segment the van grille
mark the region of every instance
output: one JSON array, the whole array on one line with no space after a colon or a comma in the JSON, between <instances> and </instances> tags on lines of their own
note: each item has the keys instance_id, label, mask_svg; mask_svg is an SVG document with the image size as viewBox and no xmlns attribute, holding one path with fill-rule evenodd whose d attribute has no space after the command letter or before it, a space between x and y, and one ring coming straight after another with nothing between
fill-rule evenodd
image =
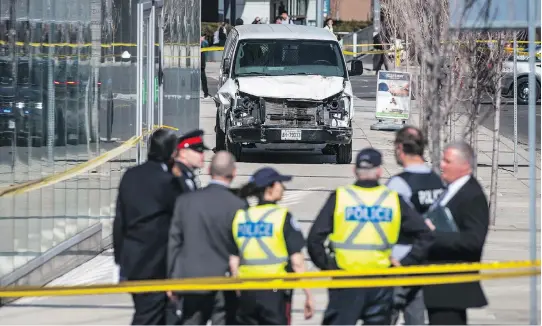
<instances>
[{"instance_id":1,"label":"van grille","mask_svg":"<svg viewBox=\"0 0 542 326\"><path fill-rule=\"evenodd\" d=\"M265 125L275 125L296 127L317 126L317 107L318 103L314 102L287 100L281 100L265 98L264 100L265 110Z\"/></svg>"}]
</instances>

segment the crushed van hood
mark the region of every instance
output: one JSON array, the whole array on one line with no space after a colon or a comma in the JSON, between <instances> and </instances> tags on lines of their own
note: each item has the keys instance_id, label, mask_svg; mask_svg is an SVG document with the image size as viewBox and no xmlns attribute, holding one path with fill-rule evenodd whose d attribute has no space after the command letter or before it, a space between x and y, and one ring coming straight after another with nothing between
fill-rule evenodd
<instances>
[{"instance_id":1,"label":"crushed van hood","mask_svg":"<svg viewBox=\"0 0 542 326\"><path fill-rule=\"evenodd\" d=\"M239 91L252 95L260 97L302 99L322 100L339 93L343 91L343 77L327 77L312 75L297 76L262 76L240 77L237 79L239 86Z\"/></svg>"}]
</instances>

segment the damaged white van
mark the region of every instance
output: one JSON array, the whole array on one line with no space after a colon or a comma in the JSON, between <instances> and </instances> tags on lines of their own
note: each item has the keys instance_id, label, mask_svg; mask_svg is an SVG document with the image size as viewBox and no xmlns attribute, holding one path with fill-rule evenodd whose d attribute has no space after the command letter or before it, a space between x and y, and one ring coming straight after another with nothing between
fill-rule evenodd
<instances>
[{"instance_id":1,"label":"damaged white van","mask_svg":"<svg viewBox=\"0 0 542 326\"><path fill-rule=\"evenodd\" d=\"M234 26L227 38L220 67L219 88L214 98L217 106L216 123L216 150L229 150L239 161L244 148L259 148L279 150L320 150L326 154L335 154L337 163L348 164L352 161L352 122L354 113L353 96L347 68L341 48L335 36L326 29L299 25L263 24Z\"/></svg>"}]
</instances>

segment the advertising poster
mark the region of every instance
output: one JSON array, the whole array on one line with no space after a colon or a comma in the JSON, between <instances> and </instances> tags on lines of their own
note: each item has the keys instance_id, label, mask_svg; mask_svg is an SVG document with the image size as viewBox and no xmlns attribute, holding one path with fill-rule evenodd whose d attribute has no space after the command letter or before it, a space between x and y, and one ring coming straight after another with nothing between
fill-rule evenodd
<instances>
[{"instance_id":1,"label":"advertising poster","mask_svg":"<svg viewBox=\"0 0 542 326\"><path fill-rule=\"evenodd\" d=\"M377 81L376 104L376 113L375 115L377 119L388 119L409 120L410 109L411 89L411 74L404 72L379 71Z\"/></svg>"}]
</instances>

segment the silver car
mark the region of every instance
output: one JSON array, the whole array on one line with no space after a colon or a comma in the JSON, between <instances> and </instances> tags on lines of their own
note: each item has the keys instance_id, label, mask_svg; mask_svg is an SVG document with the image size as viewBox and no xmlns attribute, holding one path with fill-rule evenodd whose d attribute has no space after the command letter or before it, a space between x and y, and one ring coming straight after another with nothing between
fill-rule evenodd
<instances>
[{"instance_id":1,"label":"silver car","mask_svg":"<svg viewBox=\"0 0 542 326\"><path fill-rule=\"evenodd\" d=\"M529 70L529 64L528 59L524 56L518 56L517 61L517 100L518 104L524 105L528 104L529 94L529 86L528 82ZM514 86L513 61L512 55L503 65L503 70L504 74L502 84L501 95L505 97L513 97L514 93L513 84ZM537 103L540 99L541 95L541 63L540 56L536 56L535 69L536 83L537 85L536 89L537 91L536 95Z\"/></svg>"}]
</instances>

